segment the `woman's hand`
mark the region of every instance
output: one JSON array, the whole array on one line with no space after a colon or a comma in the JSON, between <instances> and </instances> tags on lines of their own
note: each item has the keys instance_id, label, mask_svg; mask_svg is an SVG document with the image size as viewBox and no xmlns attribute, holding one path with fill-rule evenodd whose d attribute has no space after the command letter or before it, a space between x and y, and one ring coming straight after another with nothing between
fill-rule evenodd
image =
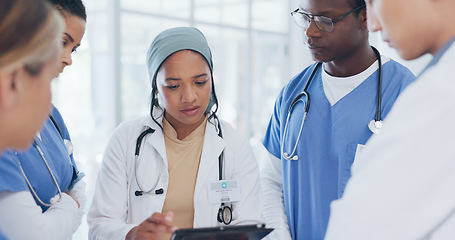
<instances>
[{"instance_id":1,"label":"woman's hand","mask_svg":"<svg viewBox=\"0 0 455 240\"><path fill-rule=\"evenodd\" d=\"M66 193L74 199L78 205L79 209L83 210L82 211L82 215L85 209L86 203L87 201L85 192L86 188L86 184L84 180L82 178L80 181L79 180L69 192L68 190L64 193Z\"/></svg>"},{"instance_id":2,"label":"woman's hand","mask_svg":"<svg viewBox=\"0 0 455 240\"><path fill-rule=\"evenodd\" d=\"M73 198L73 200L77 203L78 207L79 208L80 208L80 204L74 195L73 196L70 192L66 191L65 192L66 194Z\"/></svg>"},{"instance_id":3,"label":"woman's hand","mask_svg":"<svg viewBox=\"0 0 455 240\"><path fill-rule=\"evenodd\" d=\"M150 217L144 221L139 225L131 229L126 236L126 240L152 240L161 239L160 236L162 234L166 234L168 235L173 233L177 228L171 224L174 215L172 211L165 214L163 213L155 213Z\"/></svg>"}]
</instances>

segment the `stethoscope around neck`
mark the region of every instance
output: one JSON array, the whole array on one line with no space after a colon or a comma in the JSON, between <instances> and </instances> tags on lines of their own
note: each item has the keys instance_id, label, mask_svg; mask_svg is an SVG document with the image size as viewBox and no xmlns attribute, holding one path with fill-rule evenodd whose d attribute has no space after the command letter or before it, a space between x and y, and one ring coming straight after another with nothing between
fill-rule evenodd
<instances>
[{"instance_id":1,"label":"stethoscope around neck","mask_svg":"<svg viewBox=\"0 0 455 240\"><path fill-rule=\"evenodd\" d=\"M317 71L323 63L319 62L314 69L304 87L303 91L296 96L291 103L289 107L282 139L281 148L281 154L284 159L289 160L298 160L299 158L295 153L298 143L300 139L304 124L309 110L310 104L310 96L307 90ZM304 105L304 112L301 124L297 138L291 153L284 152L284 147L289 120L294 107L298 102L302 102ZM377 101L376 111L375 118L368 123L368 127L372 133L379 133L382 127L381 112L381 106L382 78L382 63L380 54L376 48L372 47L372 48L375 53L378 60L379 70L378 78Z\"/></svg>"},{"instance_id":2,"label":"stethoscope around neck","mask_svg":"<svg viewBox=\"0 0 455 240\"><path fill-rule=\"evenodd\" d=\"M165 193L164 192L163 188L157 189L160 177L162 173L162 161L160 161L158 177L153 186L153 187L146 191L144 189L140 184L138 180L137 175L139 156L141 145L145 137L149 134L154 134L155 130L149 127L141 133L138 137L136 141L135 154L135 179L139 190L135 191L135 196L141 196L144 194L151 194L153 193L157 195ZM232 220L232 206L225 205L223 201L217 213L217 221L226 225L230 224ZM218 171L219 181L223 180L223 171L224 155L224 151L222 151L218 158ZM213 116L217 120L218 136L223 138L220 121L214 113Z\"/></svg>"},{"instance_id":3,"label":"stethoscope around neck","mask_svg":"<svg viewBox=\"0 0 455 240\"><path fill-rule=\"evenodd\" d=\"M58 202L62 199L62 192L58 183L46 159L43 152L35 140L33 140L33 145L37 150L42 159L46 166L57 189L58 191L58 196L59 196L55 201L51 199L50 203L46 203L43 201L41 199L36 192L30 182L23 168L19 159L18 154L19 153L15 152L21 172L23 175L28 187L35 198L42 206L48 207L52 206L53 203Z\"/></svg>"},{"instance_id":4,"label":"stethoscope around neck","mask_svg":"<svg viewBox=\"0 0 455 240\"><path fill-rule=\"evenodd\" d=\"M62 192L53 172L50 167L46 159L42 150L39 146L36 140L33 140L33 145L36 149L48 170L53 181L57 189L58 193L58 198L54 199L53 197L50 201L50 203L45 203L38 195L29 180L23 168L17 151L14 152L16 156L20 170L32 194L37 201L43 206L48 207L52 206L55 202L59 202L62 198ZM69 155L71 155L73 151L73 147L71 142L63 137L63 135L57 123L53 117L49 114L49 118L58 132L62 140Z\"/></svg>"}]
</instances>

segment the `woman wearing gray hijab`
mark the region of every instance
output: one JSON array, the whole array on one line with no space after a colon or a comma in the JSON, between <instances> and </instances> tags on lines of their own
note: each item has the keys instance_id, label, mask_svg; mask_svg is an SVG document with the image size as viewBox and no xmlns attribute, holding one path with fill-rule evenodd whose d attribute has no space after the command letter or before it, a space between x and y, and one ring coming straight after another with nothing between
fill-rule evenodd
<instances>
[{"instance_id":1,"label":"woman wearing gray hijab","mask_svg":"<svg viewBox=\"0 0 455 240\"><path fill-rule=\"evenodd\" d=\"M189 27L180 27L166 30L160 33L151 44L147 56L147 63L152 90L152 96L150 114L121 124L114 132L106 149L97 181L94 199L88 215L90 239L168 239L177 228L191 228L262 223L262 203L260 191L258 167L251 148L247 140L237 132L226 122L219 120L216 114L218 107L213 78L213 67L211 51L204 36L198 29Z\"/></svg>"}]
</instances>

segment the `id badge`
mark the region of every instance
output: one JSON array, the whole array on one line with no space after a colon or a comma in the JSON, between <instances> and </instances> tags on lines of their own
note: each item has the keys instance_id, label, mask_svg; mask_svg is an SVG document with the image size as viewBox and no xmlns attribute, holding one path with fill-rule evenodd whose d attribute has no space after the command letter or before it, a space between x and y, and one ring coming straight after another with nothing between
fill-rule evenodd
<instances>
[{"instance_id":1,"label":"id badge","mask_svg":"<svg viewBox=\"0 0 455 240\"><path fill-rule=\"evenodd\" d=\"M213 182L208 185L208 200L210 204L217 204L229 202L233 202L240 201L241 198L240 193L239 183L238 180L223 180L219 181Z\"/></svg>"}]
</instances>

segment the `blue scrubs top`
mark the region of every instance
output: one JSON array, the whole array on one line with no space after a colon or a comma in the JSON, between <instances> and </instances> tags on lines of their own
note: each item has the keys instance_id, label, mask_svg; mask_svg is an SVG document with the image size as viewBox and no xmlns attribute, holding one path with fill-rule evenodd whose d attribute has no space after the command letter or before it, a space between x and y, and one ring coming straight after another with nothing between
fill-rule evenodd
<instances>
[{"instance_id":1,"label":"blue scrubs top","mask_svg":"<svg viewBox=\"0 0 455 240\"><path fill-rule=\"evenodd\" d=\"M32 186L41 200L45 203L50 203L50 199L56 195L58 191L49 171L39 153L36 147L32 144L26 151L16 153L14 150L7 150L1 155L0 162L0 191L9 191L14 192L25 191L29 191L29 188L19 166L19 160L24 171ZM69 134L61 115L54 106L51 115L55 119L58 129L49 117L41 130L41 140L35 137L36 142L43 152L45 158L57 181L62 192L66 191L72 180L77 178L77 169L72 153L70 156L62 139L70 140ZM41 205L36 201L37 204L41 206L43 212L47 210L47 207ZM58 130L60 130L62 137Z\"/></svg>"},{"instance_id":2,"label":"blue scrubs top","mask_svg":"<svg viewBox=\"0 0 455 240\"><path fill-rule=\"evenodd\" d=\"M7 240L7 239L0 231L0 240Z\"/></svg>"},{"instance_id":3,"label":"blue scrubs top","mask_svg":"<svg viewBox=\"0 0 455 240\"><path fill-rule=\"evenodd\" d=\"M269 123L263 142L266 149L273 155L282 161L284 202L290 230L293 239L324 239L329 218L331 201L340 198L351 175L350 169L355 157L357 146L365 144L372 133L368 127L368 122L375 118L377 103L378 70L365 80L358 86L332 106L327 99L323 89L321 73L322 67L318 69L308 88L310 99L310 106L296 151L299 160L285 160L281 155L281 145L289 107L294 98L303 91L304 87L316 64L313 64L291 80L282 90L276 100L274 112ZM408 69L391 59L382 65L382 90L381 119L385 118L399 94L415 77ZM298 103L294 108L290 118L284 145L284 152L291 153L296 142L304 113L304 103Z\"/></svg>"}]
</instances>

